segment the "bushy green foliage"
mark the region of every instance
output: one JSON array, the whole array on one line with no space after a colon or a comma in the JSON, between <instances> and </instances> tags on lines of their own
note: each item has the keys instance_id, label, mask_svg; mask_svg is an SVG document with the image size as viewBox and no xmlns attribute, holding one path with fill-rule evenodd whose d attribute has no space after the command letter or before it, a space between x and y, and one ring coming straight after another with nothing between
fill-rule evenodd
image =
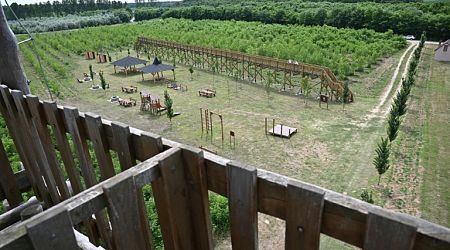
<instances>
[{"instance_id":1,"label":"bushy green foliage","mask_svg":"<svg viewBox=\"0 0 450 250\"><path fill-rule=\"evenodd\" d=\"M157 9L153 8L139 9L139 15L136 15L136 20L145 20L162 17L184 18L195 20L207 19L226 20L257 21L265 23L314 25L327 25L342 28L346 27L358 29L367 28L386 33L390 28L398 34L407 35L411 34L418 37L422 31L426 30L431 39L440 40L450 38L450 3L402 3L398 0L393 3L377 3L366 1L306 1L302 0L280 1L258 1L254 0L246 1L242 0L234 1L210 1L186 1L180 5L183 7Z\"/></svg>"},{"instance_id":2,"label":"bushy green foliage","mask_svg":"<svg viewBox=\"0 0 450 250\"><path fill-rule=\"evenodd\" d=\"M113 12L103 13L91 16L69 15L62 17L50 17L30 18L26 20L21 20L21 22L29 31L33 33L64 30L85 28L86 27L90 27L123 23L130 22L131 16L128 11L122 10L118 10ZM24 34L26 31L22 28L18 22L14 20L7 21L14 33L19 34Z\"/></svg>"},{"instance_id":3,"label":"bushy green foliage","mask_svg":"<svg viewBox=\"0 0 450 250\"><path fill-rule=\"evenodd\" d=\"M388 117L388 121L387 134L390 142L394 141L396 139L400 125L401 124L400 117L397 112L396 109L392 108Z\"/></svg>"},{"instance_id":4,"label":"bushy green foliage","mask_svg":"<svg viewBox=\"0 0 450 250\"><path fill-rule=\"evenodd\" d=\"M214 233L219 234L217 235L222 235L228 232L229 230L229 218L228 201L226 198L216 194L210 192L209 197L210 209L211 217L213 228Z\"/></svg>"},{"instance_id":5,"label":"bushy green foliage","mask_svg":"<svg viewBox=\"0 0 450 250\"><path fill-rule=\"evenodd\" d=\"M374 204L374 201L372 197L372 191L363 190L361 194L360 193L361 200L362 200L371 204Z\"/></svg>"},{"instance_id":6,"label":"bushy green foliage","mask_svg":"<svg viewBox=\"0 0 450 250\"><path fill-rule=\"evenodd\" d=\"M381 141L377 144L376 155L375 159L374 159L373 163L378 172L379 176L378 183L379 184L381 179L381 175L385 173L389 168L390 167L389 163L390 149L390 144L388 138L381 138Z\"/></svg>"},{"instance_id":7,"label":"bushy green foliage","mask_svg":"<svg viewBox=\"0 0 450 250\"><path fill-rule=\"evenodd\" d=\"M174 116L173 105L173 101L170 96L167 90L165 90L164 93L164 101L167 111L167 116L171 122L172 117Z\"/></svg>"}]
</instances>

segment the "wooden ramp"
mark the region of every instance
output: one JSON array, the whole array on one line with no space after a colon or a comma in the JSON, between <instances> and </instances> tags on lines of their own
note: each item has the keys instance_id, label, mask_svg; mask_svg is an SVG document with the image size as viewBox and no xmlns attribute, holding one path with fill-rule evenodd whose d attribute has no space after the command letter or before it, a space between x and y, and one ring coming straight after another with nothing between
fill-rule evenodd
<instances>
[{"instance_id":1,"label":"wooden ramp","mask_svg":"<svg viewBox=\"0 0 450 250\"><path fill-rule=\"evenodd\" d=\"M295 128L279 124L280 125L276 125L274 128L269 130L268 132L273 135L282 137L289 138L294 134L297 132L297 128Z\"/></svg>"}]
</instances>

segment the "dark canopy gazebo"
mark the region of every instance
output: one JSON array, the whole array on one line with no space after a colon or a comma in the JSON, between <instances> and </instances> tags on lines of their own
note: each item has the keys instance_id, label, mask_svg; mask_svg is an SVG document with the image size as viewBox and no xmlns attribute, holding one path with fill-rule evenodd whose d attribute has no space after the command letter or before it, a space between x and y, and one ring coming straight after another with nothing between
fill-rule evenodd
<instances>
[{"instance_id":1,"label":"dark canopy gazebo","mask_svg":"<svg viewBox=\"0 0 450 250\"><path fill-rule=\"evenodd\" d=\"M152 74L154 82L155 80L156 82L155 75L157 74L159 79L159 77L160 71L163 77L163 73L161 72L172 70L174 79L175 81L175 75L174 70L176 67L171 65L163 64L157 59L159 58L155 58L152 64L146 66L142 68L138 69L138 71L142 72L142 80L144 80L144 73L148 73Z\"/></svg>"},{"instance_id":2,"label":"dark canopy gazebo","mask_svg":"<svg viewBox=\"0 0 450 250\"><path fill-rule=\"evenodd\" d=\"M147 62L148 61L137 58L131 56L127 56L127 57L120 59L112 63L114 66L115 73L117 73L116 70L116 66L124 68L125 73L127 74L129 69L133 66L134 70L135 69L135 65L144 64L145 66Z\"/></svg>"}]
</instances>

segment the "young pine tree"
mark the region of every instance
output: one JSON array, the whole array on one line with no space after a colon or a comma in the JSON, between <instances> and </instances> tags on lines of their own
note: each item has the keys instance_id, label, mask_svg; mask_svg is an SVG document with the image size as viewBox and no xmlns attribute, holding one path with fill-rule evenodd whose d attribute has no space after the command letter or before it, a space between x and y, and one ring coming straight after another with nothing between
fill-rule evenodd
<instances>
[{"instance_id":1,"label":"young pine tree","mask_svg":"<svg viewBox=\"0 0 450 250\"><path fill-rule=\"evenodd\" d=\"M388 123L387 132L390 143L391 142L396 139L400 125L401 121L400 122L400 117L398 116L398 112L395 107L392 107L390 113L388 117Z\"/></svg>"},{"instance_id":2,"label":"young pine tree","mask_svg":"<svg viewBox=\"0 0 450 250\"><path fill-rule=\"evenodd\" d=\"M101 86L103 90L106 90L106 80L105 80L103 72L101 72L103 71L99 72L100 82L101 80Z\"/></svg>"},{"instance_id":3,"label":"young pine tree","mask_svg":"<svg viewBox=\"0 0 450 250\"><path fill-rule=\"evenodd\" d=\"M191 81L193 79L193 75L194 71L192 64L189 68L189 72L191 77Z\"/></svg>"},{"instance_id":4,"label":"young pine tree","mask_svg":"<svg viewBox=\"0 0 450 250\"><path fill-rule=\"evenodd\" d=\"M94 76L92 66L93 65L89 64L89 69L90 75L92 82L94 80Z\"/></svg>"},{"instance_id":5,"label":"young pine tree","mask_svg":"<svg viewBox=\"0 0 450 250\"><path fill-rule=\"evenodd\" d=\"M172 108L173 102L170 96L167 91L166 89L164 92L164 101L167 111L167 116L171 123L171 118L174 116L173 107Z\"/></svg>"},{"instance_id":6,"label":"young pine tree","mask_svg":"<svg viewBox=\"0 0 450 250\"><path fill-rule=\"evenodd\" d=\"M307 106L307 99L309 98L312 88L311 83L310 85L309 78L307 77L303 77L301 81L301 86L305 99L305 106Z\"/></svg>"},{"instance_id":7,"label":"young pine tree","mask_svg":"<svg viewBox=\"0 0 450 250\"><path fill-rule=\"evenodd\" d=\"M377 144L376 154L377 154L373 162L373 163L379 174L378 185L379 185L381 179L381 175L385 173L389 168L390 167L389 162L390 150L390 146L388 138L381 138L381 142Z\"/></svg>"}]
</instances>

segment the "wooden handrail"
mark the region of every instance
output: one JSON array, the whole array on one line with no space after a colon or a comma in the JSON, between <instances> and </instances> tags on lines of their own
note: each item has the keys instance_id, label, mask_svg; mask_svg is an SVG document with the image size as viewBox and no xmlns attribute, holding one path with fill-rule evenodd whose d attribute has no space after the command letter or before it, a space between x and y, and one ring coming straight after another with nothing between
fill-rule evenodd
<instances>
[{"instance_id":1,"label":"wooden handrail","mask_svg":"<svg viewBox=\"0 0 450 250\"><path fill-rule=\"evenodd\" d=\"M253 249L257 244L257 228L256 213L261 212L286 221L286 247L303 245L317 248L321 233L358 247L370 249L389 245L395 248L430 249L450 249L450 229L407 215L392 212L341 194L264 170L251 168L216 155L194 148L121 124L102 119L96 115L80 113L75 109L38 101L38 110L44 110L46 106L56 107L53 118L61 119L58 129L69 132L74 137L74 122L78 125L76 134L94 144L96 154L112 150L120 153L122 172L112 176L47 209L43 214L14 225L0 232L0 249L21 248L45 246L48 235L40 234L42 228L61 225L59 231L48 231L63 238L57 244L64 244L64 237L57 232L71 232L66 228L82 223L88 226L92 214L96 214L96 222L106 234L101 236L107 243L122 249L126 247L117 239L120 235L134 239L137 248L149 246L146 216L141 207L142 187L148 184L152 185L165 246L169 248L189 244L198 249L211 249L212 236L206 189L229 198L233 247L245 246ZM0 110L7 121L19 110L14 106L21 103L24 111L35 119L28 126L38 127L53 123L48 115L31 116L28 99L35 98L15 95L16 102L11 102L10 91L4 86L0 86ZM119 231L118 226L131 216L132 224L139 228L138 234L131 229ZM242 231L234 226L238 219L246 221L246 230ZM126 201L116 200L121 192L132 193ZM9 127L13 135L26 127ZM24 143L21 138L14 137L15 144ZM37 155L26 155L28 163ZM100 164L104 167L109 158L105 157ZM40 195L40 190L32 183L35 192ZM239 184L242 189L246 192L236 192ZM106 207L109 215L105 218L103 212ZM135 166L134 159L142 162ZM67 242L72 242L69 234ZM112 239L108 232L112 230ZM301 238L298 233L306 235Z\"/></svg>"}]
</instances>

